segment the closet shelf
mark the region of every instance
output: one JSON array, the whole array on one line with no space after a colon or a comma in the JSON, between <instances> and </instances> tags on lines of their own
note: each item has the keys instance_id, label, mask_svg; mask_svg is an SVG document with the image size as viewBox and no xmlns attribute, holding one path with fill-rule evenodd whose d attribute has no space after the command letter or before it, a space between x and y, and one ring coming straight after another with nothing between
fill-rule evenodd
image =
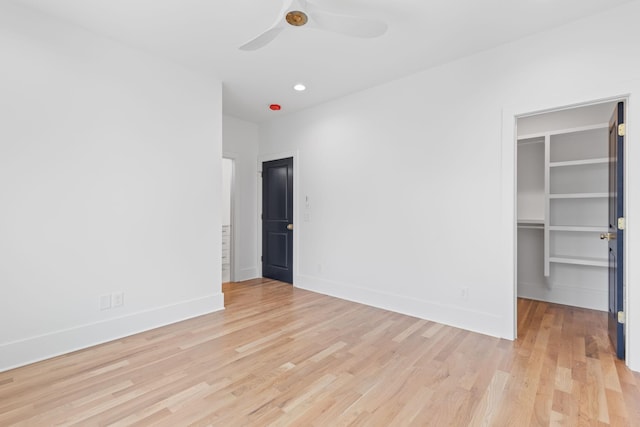
<instances>
[{"instance_id":1,"label":"closet shelf","mask_svg":"<svg viewBox=\"0 0 640 427\"><path fill-rule=\"evenodd\" d=\"M576 199L597 198L608 198L610 194L606 193L567 193L563 194L549 194L549 199Z\"/></svg>"},{"instance_id":2,"label":"closet shelf","mask_svg":"<svg viewBox=\"0 0 640 427\"><path fill-rule=\"evenodd\" d=\"M517 227L520 229L529 229L544 230L544 220L542 219L518 219L517 223Z\"/></svg>"},{"instance_id":3,"label":"closet shelf","mask_svg":"<svg viewBox=\"0 0 640 427\"><path fill-rule=\"evenodd\" d=\"M545 142L545 135L533 135L531 136L524 136L518 137L517 141L519 145L532 144L544 144Z\"/></svg>"},{"instance_id":4,"label":"closet shelf","mask_svg":"<svg viewBox=\"0 0 640 427\"><path fill-rule=\"evenodd\" d=\"M608 231L608 226L569 226L557 225L548 226L550 231L555 231L578 232L591 232L604 233Z\"/></svg>"},{"instance_id":5,"label":"closet shelf","mask_svg":"<svg viewBox=\"0 0 640 427\"><path fill-rule=\"evenodd\" d=\"M550 162L548 167L558 167L579 166L586 165L601 164L605 164L609 163L609 158L597 158L593 159L588 159L568 161Z\"/></svg>"},{"instance_id":6,"label":"closet shelf","mask_svg":"<svg viewBox=\"0 0 640 427\"><path fill-rule=\"evenodd\" d=\"M544 225L544 219L518 219L517 222L518 224L527 225Z\"/></svg>"},{"instance_id":7,"label":"closet shelf","mask_svg":"<svg viewBox=\"0 0 640 427\"><path fill-rule=\"evenodd\" d=\"M598 267L608 267L608 260L600 258L580 257L571 256L555 255L551 255L548 260L552 263L557 263L577 265L591 266Z\"/></svg>"}]
</instances>

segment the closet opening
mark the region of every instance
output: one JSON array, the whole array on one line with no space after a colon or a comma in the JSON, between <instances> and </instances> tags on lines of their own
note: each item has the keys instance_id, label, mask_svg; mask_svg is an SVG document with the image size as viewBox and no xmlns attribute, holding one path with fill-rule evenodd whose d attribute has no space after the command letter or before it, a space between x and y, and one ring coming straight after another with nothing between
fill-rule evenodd
<instances>
[{"instance_id":1,"label":"closet opening","mask_svg":"<svg viewBox=\"0 0 640 427\"><path fill-rule=\"evenodd\" d=\"M525 300L535 300L611 313L611 250L607 236L611 236L610 200L610 120L622 101L617 100L536 114L517 118L516 169L517 206L516 269L518 306ZM525 314L517 309L517 322L521 323Z\"/></svg>"}]
</instances>

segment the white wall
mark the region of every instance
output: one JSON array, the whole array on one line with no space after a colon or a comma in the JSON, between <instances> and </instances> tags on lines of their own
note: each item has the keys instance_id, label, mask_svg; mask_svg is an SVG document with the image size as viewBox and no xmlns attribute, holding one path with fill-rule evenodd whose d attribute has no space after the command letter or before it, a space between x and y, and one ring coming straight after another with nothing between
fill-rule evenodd
<instances>
[{"instance_id":1,"label":"white wall","mask_svg":"<svg viewBox=\"0 0 640 427\"><path fill-rule=\"evenodd\" d=\"M84 31L2 2L0 9L0 191L0 370L223 308L220 278L221 82L201 77L167 62L117 44ZM99 296L123 291L124 306L100 311Z\"/></svg>"},{"instance_id":2,"label":"white wall","mask_svg":"<svg viewBox=\"0 0 640 427\"><path fill-rule=\"evenodd\" d=\"M432 69L296 114L289 115L261 126L260 154L299 150L298 210L308 221L296 219L299 244L296 248L299 268L293 281L298 286L497 336L514 337L515 259L514 115L633 92L629 104L629 141L633 141L633 123L640 123L635 97L640 94L629 89L638 86L640 58L636 53L640 30L640 2L634 2L617 10ZM640 272L633 269L640 261L640 253L632 252L640 237L640 229L634 229L632 216L640 207L640 189L631 186L628 191L627 273L628 301L640 302ZM640 371L640 317L630 310L627 322L639 324L629 338L628 361L633 368ZM629 165L640 161L640 154L630 142L627 152ZM630 167L627 174L629 183L639 182ZM304 206L304 197L310 197L310 208ZM464 289L468 289L468 298L461 297Z\"/></svg>"},{"instance_id":3,"label":"white wall","mask_svg":"<svg viewBox=\"0 0 640 427\"><path fill-rule=\"evenodd\" d=\"M248 280L259 276L258 261L258 187L257 165L258 149L258 128L256 124L225 115L223 119L223 150L225 157L233 158L235 163L235 186L234 197L235 201L234 220L234 281Z\"/></svg>"}]
</instances>

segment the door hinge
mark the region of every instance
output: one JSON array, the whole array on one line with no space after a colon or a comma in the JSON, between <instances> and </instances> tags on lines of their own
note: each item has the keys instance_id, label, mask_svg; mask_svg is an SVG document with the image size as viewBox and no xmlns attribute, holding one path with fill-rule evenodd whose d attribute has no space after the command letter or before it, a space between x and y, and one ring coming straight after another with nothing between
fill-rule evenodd
<instances>
[{"instance_id":1,"label":"door hinge","mask_svg":"<svg viewBox=\"0 0 640 427\"><path fill-rule=\"evenodd\" d=\"M625 123L622 123L618 125L618 136L625 136L625 134L626 128Z\"/></svg>"},{"instance_id":2,"label":"door hinge","mask_svg":"<svg viewBox=\"0 0 640 427\"><path fill-rule=\"evenodd\" d=\"M625 322L625 316L624 311L619 311L617 314L617 318L618 323L624 324Z\"/></svg>"},{"instance_id":3,"label":"door hinge","mask_svg":"<svg viewBox=\"0 0 640 427\"><path fill-rule=\"evenodd\" d=\"M619 217L617 221L617 228L620 230L624 230L625 228L625 218L623 217Z\"/></svg>"}]
</instances>

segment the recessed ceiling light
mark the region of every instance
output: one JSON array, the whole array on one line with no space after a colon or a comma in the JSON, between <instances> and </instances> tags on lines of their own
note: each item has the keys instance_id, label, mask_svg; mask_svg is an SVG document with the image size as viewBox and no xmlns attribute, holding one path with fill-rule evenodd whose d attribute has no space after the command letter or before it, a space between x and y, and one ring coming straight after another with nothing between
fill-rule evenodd
<instances>
[{"instance_id":1,"label":"recessed ceiling light","mask_svg":"<svg viewBox=\"0 0 640 427\"><path fill-rule=\"evenodd\" d=\"M298 91L302 91L306 90L306 86L304 84L300 83L297 84L293 86L294 90Z\"/></svg>"}]
</instances>

